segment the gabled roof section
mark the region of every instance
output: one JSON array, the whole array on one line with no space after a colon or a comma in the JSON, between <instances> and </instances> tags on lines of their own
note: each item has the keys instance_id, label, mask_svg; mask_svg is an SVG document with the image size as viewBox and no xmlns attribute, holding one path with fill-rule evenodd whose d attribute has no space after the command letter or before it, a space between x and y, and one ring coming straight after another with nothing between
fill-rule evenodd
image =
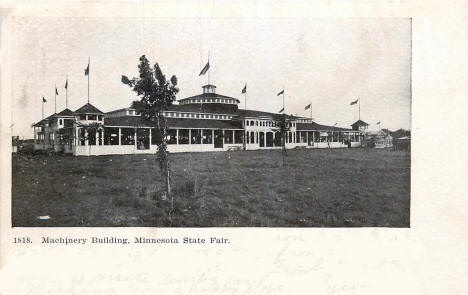
<instances>
[{"instance_id":1,"label":"gabled roof section","mask_svg":"<svg viewBox=\"0 0 468 295\"><path fill-rule=\"evenodd\" d=\"M357 126L369 126L369 124L359 119L359 120L354 123L351 125L352 127Z\"/></svg>"},{"instance_id":2,"label":"gabled roof section","mask_svg":"<svg viewBox=\"0 0 468 295\"><path fill-rule=\"evenodd\" d=\"M73 116L74 114L74 112L67 108L57 114L57 116Z\"/></svg>"},{"instance_id":3,"label":"gabled roof section","mask_svg":"<svg viewBox=\"0 0 468 295\"><path fill-rule=\"evenodd\" d=\"M76 109L75 114L105 114L90 103L88 103L86 104L77 110Z\"/></svg>"}]
</instances>

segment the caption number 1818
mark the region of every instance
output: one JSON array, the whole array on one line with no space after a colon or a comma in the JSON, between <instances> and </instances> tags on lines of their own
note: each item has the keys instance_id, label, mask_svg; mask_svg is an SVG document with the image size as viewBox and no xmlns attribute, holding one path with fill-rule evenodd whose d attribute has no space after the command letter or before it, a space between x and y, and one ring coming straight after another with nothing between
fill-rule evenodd
<instances>
[{"instance_id":1,"label":"caption number 1818","mask_svg":"<svg viewBox=\"0 0 468 295\"><path fill-rule=\"evenodd\" d=\"M25 244L32 243L32 242L30 237L14 237L13 240L14 243L17 244L15 243L21 244Z\"/></svg>"}]
</instances>

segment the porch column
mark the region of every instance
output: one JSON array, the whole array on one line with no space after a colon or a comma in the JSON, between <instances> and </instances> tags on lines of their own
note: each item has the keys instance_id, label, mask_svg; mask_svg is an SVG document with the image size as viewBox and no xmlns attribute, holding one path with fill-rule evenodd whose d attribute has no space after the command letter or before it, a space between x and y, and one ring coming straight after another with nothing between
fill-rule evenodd
<instances>
[{"instance_id":1,"label":"porch column","mask_svg":"<svg viewBox=\"0 0 468 295\"><path fill-rule=\"evenodd\" d=\"M191 129L189 129L189 144L192 144L192 138L191 133Z\"/></svg>"},{"instance_id":2,"label":"porch column","mask_svg":"<svg viewBox=\"0 0 468 295\"><path fill-rule=\"evenodd\" d=\"M214 146L214 139L215 141L214 134L214 129L210 130L212 131L212 143ZM202 143L203 143L203 142L202 141Z\"/></svg>"},{"instance_id":3,"label":"porch column","mask_svg":"<svg viewBox=\"0 0 468 295\"><path fill-rule=\"evenodd\" d=\"M84 133L85 139L85 146L88 146L89 145L88 138L88 132L85 128L85 135Z\"/></svg>"},{"instance_id":4,"label":"porch column","mask_svg":"<svg viewBox=\"0 0 468 295\"><path fill-rule=\"evenodd\" d=\"M137 128L135 128L134 131L134 148L136 151L137 147Z\"/></svg>"},{"instance_id":5,"label":"porch column","mask_svg":"<svg viewBox=\"0 0 468 295\"><path fill-rule=\"evenodd\" d=\"M234 145L235 141L235 132L236 131L232 130L232 142Z\"/></svg>"},{"instance_id":6,"label":"porch column","mask_svg":"<svg viewBox=\"0 0 468 295\"><path fill-rule=\"evenodd\" d=\"M176 143L178 146L179 142L179 129L176 129Z\"/></svg>"},{"instance_id":7,"label":"porch column","mask_svg":"<svg viewBox=\"0 0 468 295\"><path fill-rule=\"evenodd\" d=\"M149 145L151 148L152 140L152 128L149 128Z\"/></svg>"},{"instance_id":8,"label":"porch column","mask_svg":"<svg viewBox=\"0 0 468 295\"><path fill-rule=\"evenodd\" d=\"M118 144L120 147L121 143L121 128L118 128Z\"/></svg>"},{"instance_id":9,"label":"porch column","mask_svg":"<svg viewBox=\"0 0 468 295\"><path fill-rule=\"evenodd\" d=\"M95 140L96 146L100 145L99 140L99 135L98 137L99 130L96 130L95 135Z\"/></svg>"}]
</instances>

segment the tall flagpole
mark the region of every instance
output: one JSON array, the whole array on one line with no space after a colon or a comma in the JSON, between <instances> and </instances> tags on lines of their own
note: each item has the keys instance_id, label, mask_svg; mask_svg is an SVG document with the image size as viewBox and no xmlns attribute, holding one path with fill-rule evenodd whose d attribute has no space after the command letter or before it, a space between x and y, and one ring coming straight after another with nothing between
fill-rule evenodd
<instances>
[{"instance_id":1,"label":"tall flagpole","mask_svg":"<svg viewBox=\"0 0 468 295\"><path fill-rule=\"evenodd\" d=\"M360 98L358 98L358 103L359 103L358 107L359 109L358 118L360 121Z\"/></svg>"},{"instance_id":2,"label":"tall flagpole","mask_svg":"<svg viewBox=\"0 0 468 295\"><path fill-rule=\"evenodd\" d=\"M89 105L90 97L89 93L90 91L89 87L90 81L89 83L90 79L90 58L89 56L88 63L88 103Z\"/></svg>"},{"instance_id":3,"label":"tall flagpole","mask_svg":"<svg viewBox=\"0 0 468 295\"><path fill-rule=\"evenodd\" d=\"M210 84L210 72L208 69L208 84ZM210 52L209 50L208 57L208 63L209 65L210 56Z\"/></svg>"},{"instance_id":4,"label":"tall flagpole","mask_svg":"<svg viewBox=\"0 0 468 295\"><path fill-rule=\"evenodd\" d=\"M285 109L284 110L285 106L285 94L284 85L283 88L283 110L284 114L286 114Z\"/></svg>"},{"instance_id":5,"label":"tall flagpole","mask_svg":"<svg viewBox=\"0 0 468 295\"><path fill-rule=\"evenodd\" d=\"M56 101L57 91L57 87L55 83L55 90L54 88L55 93L54 91L55 95L55 107L54 105L55 111L55 115L57 113L56 110Z\"/></svg>"},{"instance_id":6,"label":"tall flagpole","mask_svg":"<svg viewBox=\"0 0 468 295\"><path fill-rule=\"evenodd\" d=\"M247 101L247 83L245 84L246 90L244 96L245 94L245 108L244 108L246 111Z\"/></svg>"},{"instance_id":7,"label":"tall flagpole","mask_svg":"<svg viewBox=\"0 0 468 295\"><path fill-rule=\"evenodd\" d=\"M66 108L68 108L68 76L67 74L66 79L66 85L67 87L65 88L66 90Z\"/></svg>"},{"instance_id":8,"label":"tall flagpole","mask_svg":"<svg viewBox=\"0 0 468 295\"><path fill-rule=\"evenodd\" d=\"M312 122L313 119L312 114L312 107L313 109L312 104L312 100L310 104L310 110L311 108L310 112L310 116Z\"/></svg>"},{"instance_id":9,"label":"tall flagpole","mask_svg":"<svg viewBox=\"0 0 468 295\"><path fill-rule=\"evenodd\" d=\"M44 97L42 97L42 119L44 119Z\"/></svg>"}]
</instances>

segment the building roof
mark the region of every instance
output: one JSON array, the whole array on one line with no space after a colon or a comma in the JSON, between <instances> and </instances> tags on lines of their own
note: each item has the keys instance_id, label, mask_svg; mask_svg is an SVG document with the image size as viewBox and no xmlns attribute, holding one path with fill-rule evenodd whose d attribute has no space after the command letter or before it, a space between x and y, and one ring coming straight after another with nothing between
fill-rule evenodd
<instances>
[{"instance_id":1,"label":"building roof","mask_svg":"<svg viewBox=\"0 0 468 295\"><path fill-rule=\"evenodd\" d=\"M230 104L214 103L201 103L197 104L172 105L166 110L169 111L190 112L199 113L203 113L224 114L231 114L235 115L238 110L237 105Z\"/></svg>"},{"instance_id":2,"label":"building roof","mask_svg":"<svg viewBox=\"0 0 468 295\"><path fill-rule=\"evenodd\" d=\"M57 114L57 116L73 116L74 114L74 112L67 108Z\"/></svg>"},{"instance_id":3,"label":"building roof","mask_svg":"<svg viewBox=\"0 0 468 295\"><path fill-rule=\"evenodd\" d=\"M239 102L241 101L236 98L223 95L215 93L204 93L197 95L181 99L178 101L182 101L186 100L191 99L216 98L228 99L232 99L236 100L237 103L241 103Z\"/></svg>"},{"instance_id":4,"label":"building roof","mask_svg":"<svg viewBox=\"0 0 468 295\"><path fill-rule=\"evenodd\" d=\"M351 129L343 128L339 127L323 125L313 122L311 123L297 123L296 128L296 130L300 131L309 130L315 130L334 131L354 131Z\"/></svg>"},{"instance_id":5,"label":"building roof","mask_svg":"<svg viewBox=\"0 0 468 295\"><path fill-rule=\"evenodd\" d=\"M103 112L96 108L96 107L89 103L86 104L82 106L82 107L75 111L75 114L103 114Z\"/></svg>"},{"instance_id":6,"label":"building roof","mask_svg":"<svg viewBox=\"0 0 468 295\"><path fill-rule=\"evenodd\" d=\"M166 118L169 128L186 128L188 129L192 128L196 129L196 128L225 129L243 129L241 121L234 121L218 120L208 119L170 118ZM104 119L104 125L108 127L154 127L154 125L139 116L124 116L120 117L112 117Z\"/></svg>"},{"instance_id":7,"label":"building roof","mask_svg":"<svg viewBox=\"0 0 468 295\"><path fill-rule=\"evenodd\" d=\"M359 120L352 124L351 126L369 126L369 124L359 119Z\"/></svg>"}]
</instances>

